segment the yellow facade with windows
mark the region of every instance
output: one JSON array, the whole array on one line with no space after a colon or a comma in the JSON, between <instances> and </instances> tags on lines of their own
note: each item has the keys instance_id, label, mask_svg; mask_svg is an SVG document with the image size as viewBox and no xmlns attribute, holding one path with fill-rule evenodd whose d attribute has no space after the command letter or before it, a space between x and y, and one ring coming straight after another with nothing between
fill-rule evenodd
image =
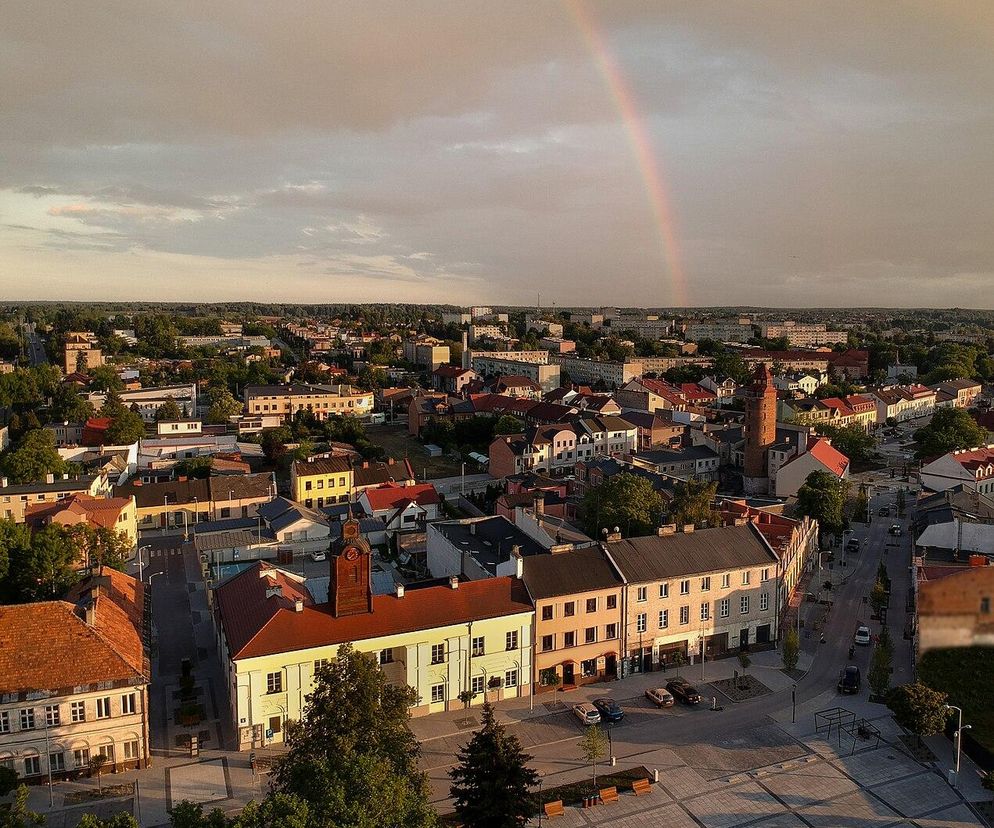
<instances>
[{"instance_id":1,"label":"yellow facade with windows","mask_svg":"<svg viewBox=\"0 0 994 828\"><path fill-rule=\"evenodd\" d=\"M291 487L293 500L310 508L318 508L339 503L347 503L351 499L353 488L353 471L347 457L331 457L329 458L312 458L294 463L291 468Z\"/></svg>"}]
</instances>

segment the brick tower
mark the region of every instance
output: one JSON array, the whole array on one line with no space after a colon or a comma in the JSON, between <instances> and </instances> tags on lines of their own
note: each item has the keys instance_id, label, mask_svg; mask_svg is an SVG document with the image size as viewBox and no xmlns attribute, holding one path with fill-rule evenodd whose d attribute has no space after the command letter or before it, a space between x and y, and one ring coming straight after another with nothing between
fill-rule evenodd
<instances>
[{"instance_id":1,"label":"brick tower","mask_svg":"<svg viewBox=\"0 0 994 828\"><path fill-rule=\"evenodd\" d=\"M371 566L371 548L367 540L361 536L359 522L350 514L348 519L342 525L342 536L332 543L330 567L329 599L334 617L368 613L372 611Z\"/></svg>"},{"instance_id":2,"label":"brick tower","mask_svg":"<svg viewBox=\"0 0 994 828\"><path fill-rule=\"evenodd\" d=\"M771 373L767 364L761 362L755 369L745 396L745 436L743 485L746 494L765 494L769 492L769 482L767 460L767 451L776 441L776 421L777 397Z\"/></svg>"}]
</instances>

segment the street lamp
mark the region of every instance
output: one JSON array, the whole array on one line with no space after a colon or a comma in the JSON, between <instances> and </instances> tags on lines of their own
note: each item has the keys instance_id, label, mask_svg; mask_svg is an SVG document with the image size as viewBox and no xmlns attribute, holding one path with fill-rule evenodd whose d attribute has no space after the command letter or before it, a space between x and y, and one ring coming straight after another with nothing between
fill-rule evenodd
<instances>
[{"instance_id":1,"label":"street lamp","mask_svg":"<svg viewBox=\"0 0 994 828\"><path fill-rule=\"evenodd\" d=\"M962 720L962 708L957 706L946 704L944 706L946 710L956 710L958 715L958 721L955 736L955 755L954 786L958 788L960 766L961 746L962 731L972 729L971 724L963 725Z\"/></svg>"}]
</instances>

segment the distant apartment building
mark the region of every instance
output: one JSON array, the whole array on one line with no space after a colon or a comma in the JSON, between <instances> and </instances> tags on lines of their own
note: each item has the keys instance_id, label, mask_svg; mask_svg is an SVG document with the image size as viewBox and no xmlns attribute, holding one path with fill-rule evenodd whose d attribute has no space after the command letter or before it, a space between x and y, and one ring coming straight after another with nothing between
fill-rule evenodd
<instances>
[{"instance_id":1,"label":"distant apartment building","mask_svg":"<svg viewBox=\"0 0 994 828\"><path fill-rule=\"evenodd\" d=\"M707 339L723 342L746 342L754 336L754 330L750 320L746 317L736 319L719 319L688 322L684 331L685 339L692 341Z\"/></svg>"},{"instance_id":2,"label":"distant apartment building","mask_svg":"<svg viewBox=\"0 0 994 828\"><path fill-rule=\"evenodd\" d=\"M509 352L515 354L541 354L541 361L534 359L521 360L500 355L481 352L472 353L471 367L479 376L507 375L524 377L538 384L545 393L560 386L560 366L547 363L548 353L543 351Z\"/></svg>"},{"instance_id":3,"label":"distant apartment building","mask_svg":"<svg viewBox=\"0 0 994 828\"><path fill-rule=\"evenodd\" d=\"M431 372L441 365L449 362L451 356L449 346L439 339L427 337L405 341L403 345L404 358L407 362L427 368Z\"/></svg>"},{"instance_id":4,"label":"distant apartment building","mask_svg":"<svg viewBox=\"0 0 994 828\"><path fill-rule=\"evenodd\" d=\"M278 414L287 422L298 412L305 411L311 413L320 421L334 415L351 415L361 417L373 412L374 403L373 392L361 390L349 385L317 385L289 384L291 385L245 386L244 400L248 416Z\"/></svg>"},{"instance_id":5,"label":"distant apartment building","mask_svg":"<svg viewBox=\"0 0 994 828\"><path fill-rule=\"evenodd\" d=\"M162 405L168 401L175 402L184 418L191 418L196 416L197 410L197 389L195 383L143 388L119 393L121 400L128 407L135 407L144 421L148 423L155 423L155 414Z\"/></svg>"},{"instance_id":6,"label":"distant apartment building","mask_svg":"<svg viewBox=\"0 0 994 828\"><path fill-rule=\"evenodd\" d=\"M791 346L800 347L808 347L839 344L844 344L848 342L848 333L844 331L828 331L825 323L799 323L793 320L787 320L780 322L763 322L759 324L761 338L770 339L786 338Z\"/></svg>"},{"instance_id":7,"label":"distant apartment building","mask_svg":"<svg viewBox=\"0 0 994 828\"><path fill-rule=\"evenodd\" d=\"M526 332L535 331L541 334L548 332L549 337L562 337L564 331L563 324L533 315L526 315L525 320L525 328Z\"/></svg>"},{"instance_id":8,"label":"distant apartment building","mask_svg":"<svg viewBox=\"0 0 994 828\"><path fill-rule=\"evenodd\" d=\"M553 354L549 359L569 376L570 383L591 385L601 382L608 387L620 387L626 382L640 375L643 370L642 364L638 362L599 361L568 354Z\"/></svg>"},{"instance_id":9,"label":"distant apartment building","mask_svg":"<svg viewBox=\"0 0 994 828\"><path fill-rule=\"evenodd\" d=\"M250 348L269 348L273 344L269 338L262 336L243 336L239 333L235 334L189 336L178 337L181 345L192 348L201 347L225 349L246 350Z\"/></svg>"},{"instance_id":10,"label":"distant apartment building","mask_svg":"<svg viewBox=\"0 0 994 828\"><path fill-rule=\"evenodd\" d=\"M67 375L81 370L85 371L104 364L102 352L98 345L96 336L88 332L68 332L66 336L64 348L64 371Z\"/></svg>"},{"instance_id":11,"label":"distant apartment building","mask_svg":"<svg viewBox=\"0 0 994 828\"><path fill-rule=\"evenodd\" d=\"M673 324L672 320L643 317L620 317L611 321L611 330L618 333L631 332L643 339L656 340L669 335L672 330Z\"/></svg>"},{"instance_id":12,"label":"distant apartment building","mask_svg":"<svg viewBox=\"0 0 994 828\"><path fill-rule=\"evenodd\" d=\"M545 349L554 354L558 353L563 354L575 352L576 348L575 341L566 339L556 336L542 337L539 341L540 346Z\"/></svg>"}]
</instances>

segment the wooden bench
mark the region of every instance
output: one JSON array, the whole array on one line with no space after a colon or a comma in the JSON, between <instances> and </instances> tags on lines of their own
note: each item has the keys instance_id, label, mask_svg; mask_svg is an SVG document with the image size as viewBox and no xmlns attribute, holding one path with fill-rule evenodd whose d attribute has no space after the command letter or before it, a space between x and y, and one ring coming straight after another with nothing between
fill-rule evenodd
<instances>
[{"instance_id":1,"label":"wooden bench","mask_svg":"<svg viewBox=\"0 0 994 828\"><path fill-rule=\"evenodd\" d=\"M648 778L632 781L632 791L637 796L645 795L651 793L651 784Z\"/></svg>"},{"instance_id":2,"label":"wooden bench","mask_svg":"<svg viewBox=\"0 0 994 828\"><path fill-rule=\"evenodd\" d=\"M550 818L564 815L564 809L562 800L557 800L555 801L549 802L544 805L544 810L546 817Z\"/></svg>"},{"instance_id":3,"label":"wooden bench","mask_svg":"<svg viewBox=\"0 0 994 828\"><path fill-rule=\"evenodd\" d=\"M605 804L611 802L616 802L619 798L617 788L613 786L599 790L600 801Z\"/></svg>"}]
</instances>

